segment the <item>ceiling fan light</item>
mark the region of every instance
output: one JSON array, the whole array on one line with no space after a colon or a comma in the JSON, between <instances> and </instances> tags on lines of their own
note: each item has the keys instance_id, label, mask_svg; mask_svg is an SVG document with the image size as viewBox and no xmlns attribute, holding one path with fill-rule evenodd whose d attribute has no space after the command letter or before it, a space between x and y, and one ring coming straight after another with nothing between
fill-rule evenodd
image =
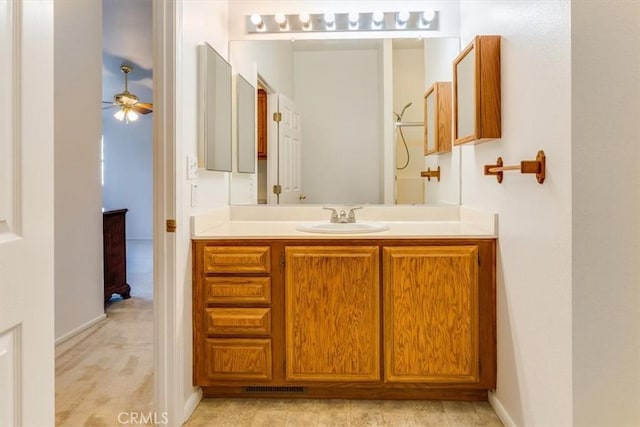
<instances>
[{"instance_id":1,"label":"ceiling fan light","mask_svg":"<svg viewBox=\"0 0 640 427\"><path fill-rule=\"evenodd\" d=\"M124 109L119 109L114 115L115 118L120 121L123 121L125 117L125 113Z\"/></svg>"},{"instance_id":2,"label":"ceiling fan light","mask_svg":"<svg viewBox=\"0 0 640 427\"><path fill-rule=\"evenodd\" d=\"M126 114L127 122L131 122L136 121L139 117L139 116L136 112L132 110L128 110Z\"/></svg>"}]
</instances>

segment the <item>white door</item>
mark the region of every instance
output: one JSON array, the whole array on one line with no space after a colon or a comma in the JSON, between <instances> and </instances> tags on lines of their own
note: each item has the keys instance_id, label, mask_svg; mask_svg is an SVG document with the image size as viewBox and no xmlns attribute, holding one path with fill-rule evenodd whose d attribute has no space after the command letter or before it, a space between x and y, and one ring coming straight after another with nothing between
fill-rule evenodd
<instances>
[{"instance_id":1,"label":"white door","mask_svg":"<svg viewBox=\"0 0 640 427\"><path fill-rule=\"evenodd\" d=\"M302 147L301 118L294 102L282 94L278 94L278 110L281 114L281 119L278 124L278 182L280 186L279 204L295 204L300 203L303 199L301 176L301 153Z\"/></svg>"},{"instance_id":2,"label":"white door","mask_svg":"<svg viewBox=\"0 0 640 427\"><path fill-rule=\"evenodd\" d=\"M54 320L53 161L54 157L53 64L53 1L0 0L0 426L37 426L54 425Z\"/></svg>"}]
</instances>

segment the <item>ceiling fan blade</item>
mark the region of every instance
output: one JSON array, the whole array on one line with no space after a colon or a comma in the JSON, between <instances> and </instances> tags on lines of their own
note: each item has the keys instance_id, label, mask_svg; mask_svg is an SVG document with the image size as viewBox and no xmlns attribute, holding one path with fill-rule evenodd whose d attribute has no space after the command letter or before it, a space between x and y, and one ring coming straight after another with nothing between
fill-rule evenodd
<instances>
[{"instance_id":1,"label":"ceiling fan blade","mask_svg":"<svg viewBox=\"0 0 640 427\"><path fill-rule=\"evenodd\" d=\"M153 110L153 104L147 103L137 103L133 105L132 104L131 109L134 111L140 114L147 114L152 112Z\"/></svg>"},{"instance_id":2,"label":"ceiling fan blade","mask_svg":"<svg viewBox=\"0 0 640 427\"><path fill-rule=\"evenodd\" d=\"M115 107L119 107L115 104L111 103L111 105L103 106L102 109L103 110L109 109Z\"/></svg>"}]
</instances>

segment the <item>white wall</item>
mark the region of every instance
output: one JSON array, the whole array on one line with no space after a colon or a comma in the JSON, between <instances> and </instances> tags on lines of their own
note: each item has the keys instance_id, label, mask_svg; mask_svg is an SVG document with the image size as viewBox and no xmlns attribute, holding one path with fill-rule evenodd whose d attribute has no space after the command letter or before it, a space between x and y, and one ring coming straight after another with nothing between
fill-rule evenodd
<instances>
[{"instance_id":1,"label":"white wall","mask_svg":"<svg viewBox=\"0 0 640 427\"><path fill-rule=\"evenodd\" d=\"M640 5L637 0L612 3L606 2L572 2L571 12L572 74L572 143L573 327L573 358L574 424L581 426L636 426L640 425L640 303L640 143Z\"/></svg>"},{"instance_id":2,"label":"white wall","mask_svg":"<svg viewBox=\"0 0 640 427\"><path fill-rule=\"evenodd\" d=\"M130 210L126 213L127 239L152 239L153 213L153 125L152 115L143 115L136 121L128 124L116 120L113 116L114 109L103 110L102 121L102 128L104 140L104 185L102 189L103 201L103 207L107 210L126 208Z\"/></svg>"},{"instance_id":3,"label":"white wall","mask_svg":"<svg viewBox=\"0 0 640 427\"><path fill-rule=\"evenodd\" d=\"M177 17L178 22L176 40L177 44L176 75L177 88L176 99L176 110L178 114L176 122L177 141L176 146L176 200L179 207L176 216L178 226L176 236L176 289L177 300L172 302L177 309L177 322L179 326L177 342L181 344L182 353L177 355L177 362L183 372L184 383L180 385L185 405L182 417L186 420L193 408L192 404L197 401L197 391L192 384L192 317L191 302L192 276L191 239L189 225L189 219L191 215L210 210L212 207L226 205L229 201L229 173L207 171L199 168L198 180L186 180L186 168L187 156L197 156L198 130L197 124L198 87L197 46L207 42L224 57L228 57L227 45L228 41L228 1L216 1L184 0L178 4ZM198 207L190 208L190 186L193 182L198 185Z\"/></svg>"},{"instance_id":4,"label":"white wall","mask_svg":"<svg viewBox=\"0 0 640 427\"><path fill-rule=\"evenodd\" d=\"M103 268L100 160L101 115L100 111L101 87L102 17L101 2L88 2L81 0L70 0L54 4L55 22L54 26L55 148L54 162L55 182L55 337L60 338L103 316ZM79 93L82 102L78 102Z\"/></svg>"},{"instance_id":5,"label":"white wall","mask_svg":"<svg viewBox=\"0 0 640 427\"><path fill-rule=\"evenodd\" d=\"M571 62L570 3L566 1L545 2L533 1L461 1L461 38L463 47L477 34L498 34L502 36L501 66L502 76L502 139L462 148L462 205L498 212L499 216L497 283L497 311L498 381L493 404L503 409L517 426L572 426L572 335L571 180ZM507 165L534 158L540 148L547 154L547 178L543 185L538 184L533 176L507 172L501 185L494 177L483 176L483 164L494 164L498 156L502 156Z\"/></svg>"},{"instance_id":6,"label":"white wall","mask_svg":"<svg viewBox=\"0 0 640 427\"><path fill-rule=\"evenodd\" d=\"M382 142L377 124L380 119L379 95L380 77L374 70L378 70L379 52L377 48L353 50L314 50L294 52L295 100L302 118L302 187L309 203L333 203L346 204L380 203L379 174L379 160Z\"/></svg>"}]
</instances>

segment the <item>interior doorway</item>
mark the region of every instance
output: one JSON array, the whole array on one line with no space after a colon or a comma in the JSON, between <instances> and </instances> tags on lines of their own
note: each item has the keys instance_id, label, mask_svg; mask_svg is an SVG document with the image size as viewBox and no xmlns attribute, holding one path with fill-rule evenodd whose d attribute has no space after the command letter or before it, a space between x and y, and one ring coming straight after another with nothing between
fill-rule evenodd
<instances>
[{"instance_id":1,"label":"interior doorway","mask_svg":"<svg viewBox=\"0 0 640 427\"><path fill-rule=\"evenodd\" d=\"M112 289L105 287L104 300L106 319L79 333L56 347L56 422L57 426L93 424L113 425L121 421L117 417L121 411L131 410L148 413L154 409L154 255L154 138L153 73L153 1L104 0L102 4L102 98L94 101L102 102L101 191L104 227L103 242L121 243L112 253L105 246L104 254L118 259L115 269L121 285ZM121 224L115 227L115 236L107 236L107 217L117 217ZM110 273L109 261L105 255L104 271L105 286ZM126 25L132 19L137 25Z\"/></svg>"}]
</instances>

